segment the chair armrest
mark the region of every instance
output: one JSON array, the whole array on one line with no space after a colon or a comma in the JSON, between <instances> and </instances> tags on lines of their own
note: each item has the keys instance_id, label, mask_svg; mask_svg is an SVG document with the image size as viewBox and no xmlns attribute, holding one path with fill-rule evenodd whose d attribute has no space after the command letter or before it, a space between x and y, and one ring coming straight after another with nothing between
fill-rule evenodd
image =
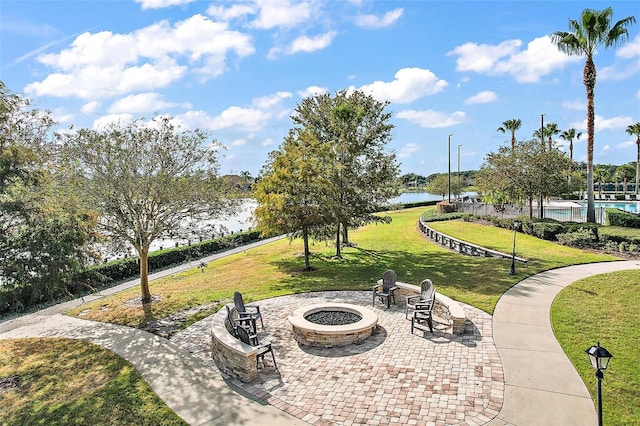
<instances>
[{"instance_id":1,"label":"chair armrest","mask_svg":"<svg viewBox=\"0 0 640 426\"><path fill-rule=\"evenodd\" d=\"M398 289L398 286L394 286L390 288L389 291L392 292L397 289Z\"/></svg>"},{"instance_id":2,"label":"chair armrest","mask_svg":"<svg viewBox=\"0 0 640 426\"><path fill-rule=\"evenodd\" d=\"M374 291L378 290L377 289L381 287L381 284L377 284L373 286L372 289Z\"/></svg>"},{"instance_id":3,"label":"chair armrest","mask_svg":"<svg viewBox=\"0 0 640 426\"><path fill-rule=\"evenodd\" d=\"M415 306L415 310L417 311L421 311L426 312L430 311L434 308L433 307L431 303L417 303Z\"/></svg>"},{"instance_id":4,"label":"chair armrest","mask_svg":"<svg viewBox=\"0 0 640 426\"><path fill-rule=\"evenodd\" d=\"M406 297L406 303L407 303L415 304L416 303L411 301L417 299L418 302L424 301L421 299L421 295L409 295L407 296Z\"/></svg>"},{"instance_id":5,"label":"chair armrest","mask_svg":"<svg viewBox=\"0 0 640 426\"><path fill-rule=\"evenodd\" d=\"M260 309L258 305L255 305L251 304L249 305L245 305L246 310L247 309L252 308L250 309L255 309L257 313L260 313Z\"/></svg>"}]
</instances>

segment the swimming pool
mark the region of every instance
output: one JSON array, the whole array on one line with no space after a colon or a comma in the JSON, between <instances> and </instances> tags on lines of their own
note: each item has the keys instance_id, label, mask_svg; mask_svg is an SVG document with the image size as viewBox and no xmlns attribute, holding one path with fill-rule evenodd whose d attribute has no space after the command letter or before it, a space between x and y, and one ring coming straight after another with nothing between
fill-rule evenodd
<instances>
[{"instance_id":1,"label":"swimming pool","mask_svg":"<svg viewBox=\"0 0 640 426\"><path fill-rule=\"evenodd\" d=\"M595 207L611 208L615 208L623 210L634 213L640 213L640 202L635 201L623 202L603 202L595 201ZM579 202L583 207L587 207L587 203L583 202Z\"/></svg>"}]
</instances>

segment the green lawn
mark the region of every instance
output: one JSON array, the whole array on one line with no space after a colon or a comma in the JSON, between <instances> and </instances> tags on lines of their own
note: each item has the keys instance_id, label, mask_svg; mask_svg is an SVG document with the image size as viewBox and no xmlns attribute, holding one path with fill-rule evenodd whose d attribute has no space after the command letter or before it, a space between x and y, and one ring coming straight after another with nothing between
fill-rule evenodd
<instances>
[{"instance_id":1,"label":"green lawn","mask_svg":"<svg viewBox=\"0 0 640 426\"><path fill-rule=\"evenodd\" d=\"M160 299L147 310L128 302L139 300L140 291L137 287L82 306L67 313L85 318L140 327L149 320L213 302L225 303L230 301L234 291L241 291L247 301L306 291L359 289L368 291L386 268L394 269L401 281L418 284L423 278L431 278L439 292L492 313L498 299L506 290L525 277L547 269L572 264L616 259L561 246L518 234L518 255L530 259L527 265L517 264L517 275L509 275L510 261L506 259L468 257L451 252L422 238L416 230L416 222L425 208L390 212L394 222L387 225L373 225L351 232L350 239L357 247L344 248L342 261L334 258L335 248L323 243L313 244L312 272L303 272L302 242L281 240L212 262L202 270L198 268L151 282L151 293ZM103 424L107 418L111 424L184 424L154 394L126 361L107 351L89 343L57 339L26 339L14 341L0 341L0 378L17 374L24 375L24 389L0 394L0 404L3 408L2 423L13 424L49 424ZM455 237L509 253L513 240L513 232L477 224L456 221L433 223L434 227ZM215 311L218 305L201 316Z\"/></svg>"},{"instance_id":2,"label":"green lawn","mask_svg":"<svg viewBox=\"0 0 640 426\"><path fill-rule=\"evenodd\" d=\"M119 356L97 345L72 339L39 338L35 339L16 339L0 340L0 425L129 425L134 426L187 425L151 389L133 367Z\"/></svg>"},{"instance_id":3,"label":"green lawn","mask_svg":"<svg viewBox=\"0 0 640 426\"><path fill-rule=\"evenodd\" d=\"M516 275L509 275L510 259L470 257L451 252L421 237L416 228L416 222L425 207L391 212L392 224L372 225L350 232L350 240L358 246L345 248L342 261L334 258L335 248L329 244L317 243L312 246L312 272L302 272L303 262L301 241L281 240L212 262L203 270L195 269L153 281L150 285L152 294L160 298L146 312L141 308L124 303L141 297L139 287L73 309L68 313L84 318L140 327L150 319L159 318L192 307L214 302L226 303L230 301L234 291L241 291L248 301L300 292L327 290L369 290L385 269L395 269L399 281L418 284L425 278L432 279L438 291L454 299L477 307L491 314L498 299L506 290L525 277L551 268L573 264L617 259L612 256L595 254L520 235L518 241L518 255L532 260L527 265L518 265ZM514 237L511 231L460 221L433 223L451 235L493 248L509 252Z\"/></svg>"},{"instance_id":4,"label":"green lawn","mask_svg":"<svg viewBox=\"0 0 640 426\"><path fill-rule=\"evenodd\" d=\"M603 400L603 423L614 425L638 425L640 421L640 319L638 313L637 303L640 299L640 271L632 270L591 277L581 280L562 290L552 305L551 316L554 331L563 349L579 372L596 402L596 379L585 350L598 341L614 356L604 375L602 386Z\"/></svg>"}]
</instances>

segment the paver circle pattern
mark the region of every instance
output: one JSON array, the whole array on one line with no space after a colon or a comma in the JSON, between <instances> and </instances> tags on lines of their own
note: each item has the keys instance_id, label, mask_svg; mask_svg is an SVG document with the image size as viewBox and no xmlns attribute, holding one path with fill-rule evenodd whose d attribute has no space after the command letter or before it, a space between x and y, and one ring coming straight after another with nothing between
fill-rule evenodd
<instances>
[{"instance_id":1,"label":"paver circle pattern","mask_svg":"<svg viewBox=\"0 0 640 426\"><path fill-rule=\"evenodd\" d=\"M259 338L272 342L279 369L275 371L271 360L267 358L265 367L260 369L258 377L249 383L232 380L234 384L258 398L294 416L314 425L394 424L413 425L478 425L487 423L500 412L504 397L504 373L497 349L493 341L491 316L471 306L462 304L467 316L467 323L464 335L452 335L436 325L435 333L417 331L412 335L402 307L393 306L389 309L378 303L373 309L378 316L378 328L365 342L344 347L320 348L300 346L294 339L287 317L294 310L306 304L325 303L348 303L371 307L371 293L362 291L334 291L305 293L272 298L259 301L266 329L259 331ZM172 341L200 357L215 368L211 355L210 318L205 318L173 336Z\"/></svg>"}]
</instances>

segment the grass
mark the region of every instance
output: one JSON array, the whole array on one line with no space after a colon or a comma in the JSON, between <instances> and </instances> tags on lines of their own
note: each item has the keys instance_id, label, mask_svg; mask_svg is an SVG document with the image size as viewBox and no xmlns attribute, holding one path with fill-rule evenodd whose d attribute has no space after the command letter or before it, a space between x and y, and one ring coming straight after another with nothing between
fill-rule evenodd
<instances>
[{"instance_id":1,"label":"grass","mask_svg":"<svg viewBox=\"0 0 640 426\"><path fill-rule=\"evenodd\" d=\"M530 259L527 265L517 264L517 275L509 276L510 261L506 259L468 257L448 251L422 238L416 230L416 221L425 207L389 213L394 221L389 225L373 225L351 232L351 240L358 246L345 248L342 261L334 258L335 248L322 243L313 245L312 272L303 272L302 242L282 240L212 262L205 269L196 268L151 282L151 293L160 299L145 310L134 303L141 297L138 287L86 304L67 313L85 318L141 327L149 320L214 302L225 303L230 301L234 291L241 291L247 301L306 291L359 289L368 291L386 268L395 269L399 280L416 284L428 276L433 280L439 292L492 313L498 298L510 287L527 276L552 268L573 264L617 259L613 257L567 248L518 233L518 255ZM149 388L129 364L109 351L88 343L61 339L0 340L0 378L19 374L23 381L20 389L0 393L0 424L105 424L146 424L184 424ZM511 231L461 221L432 223L434 227L455 237L509 253L514 238ZM198 315L211 314L215 308Z\"/></svg>"},{"instance_id":2,"label":"grass","mask_svg":"<svg viewBox=\"0 0 640 426\"><path fill-rule=\"evenodd\" d=\"M613 236L625 237L640 240L640 229L616 226L605 226L599 228L598 232L602 235Z\"/></svg>"},{"instance_id":3,"label":"grass","mask_svg":"<svg viewBox=\"0 0 640 426\"><path fill-rule=\"evenodd\" d=\"M591 277L578 281L560 292L551 307L551 318L554 331L563 349L576 368L596 402L596 377L585 353L586 349L598 341L615 356L605 372L602 387L603 409L603 422L607 424L624 425L637 425L640 418L640 342L638 331L640 327L640 317L637 313L637 302L640 298L640 271L632 270Z\"/></svg>"},{"instance_id":4,"label":"grass","mask_svg":"<svg viewBox=\"0 0 640 426\"><path fill-rule=\"evenodd\" d=\"M151 389L131 365L116 354L91 343L69 339L40 338L0 340L0 424L7 425L174 425L187 425Z\"/></svg>"},{"instance_id":5,"label":"grass","mask_svg":"<svg viewBox=\"0 0 640 426\"><path fill-rule=\"evenodd\" d=\"M389 213L393 220L390 225L370 225L350 233L350 240L358 246L344 248L342 260L334 259L335 247L317 242L312 248L312 272L303 272L302 243L298 241L281 240L212 262L202 270L197 268L150 282L151 293L160 299L145 310L126 302L140 299L140 291L137 287L73 309L68 314L88 319L140 327L150 320L164 317L191 307L217 302L223 304L230 301L234 291L241 291L247 301L301 292L328 290L369 290L385 269L395 269L399 281L418 284L423 278L432 278L438 291L454 299L477 307L491 314L498 299L506 290L525 277L551 268L573 264L617 259L612 256L591 253L524 236L519 239L519 255L532 259L528 265L518 265L516 276L509 275L510 260L505 259L470 257L451 252L421 237L416 228L416 221L426 208L413 208ZM509 252L514 235L507 230L459 221L438 223L433 226L446 228L449 234L497 249Z\"/></svg>"}]
</instances>

